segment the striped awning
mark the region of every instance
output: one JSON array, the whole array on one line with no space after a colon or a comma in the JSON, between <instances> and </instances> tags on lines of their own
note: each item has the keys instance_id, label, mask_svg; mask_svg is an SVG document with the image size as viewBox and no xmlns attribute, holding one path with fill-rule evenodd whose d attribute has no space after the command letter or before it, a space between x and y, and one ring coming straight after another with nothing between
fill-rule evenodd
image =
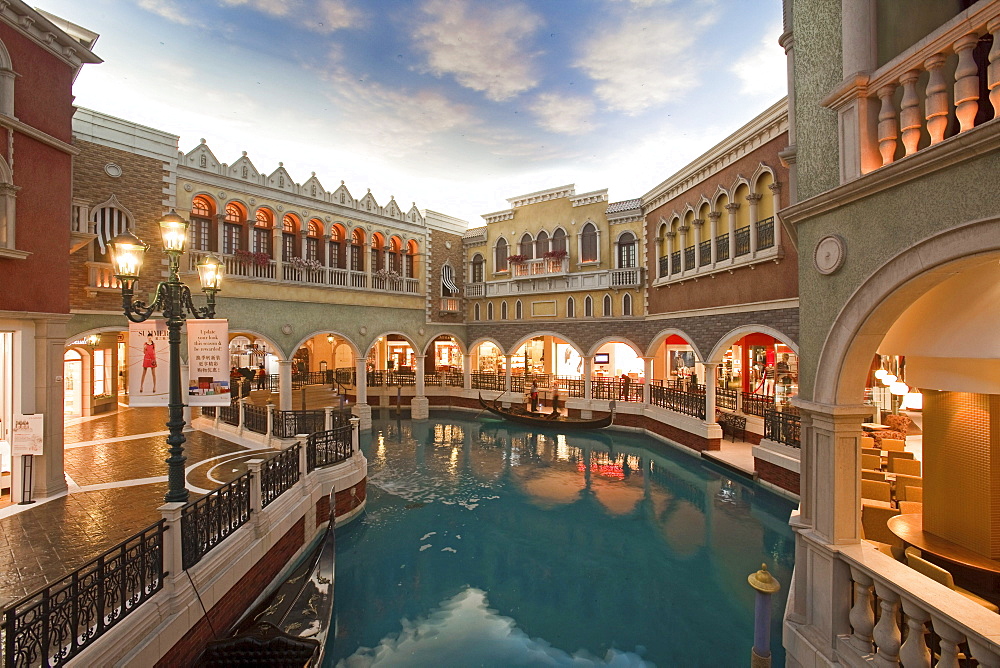
<instances>
[{"instance_id":1,"label":"striped awning","mask_svg":"<svg viewBox=\"0 0 1000 668\"><path fill-rule=\"evenodd\" d=\"M454 281L454 275L453 268L449 265L444 265L442 268L442 283L446 290L448 290L450 294L456 294L460 292Z\"/></svg>"}]
</instances>

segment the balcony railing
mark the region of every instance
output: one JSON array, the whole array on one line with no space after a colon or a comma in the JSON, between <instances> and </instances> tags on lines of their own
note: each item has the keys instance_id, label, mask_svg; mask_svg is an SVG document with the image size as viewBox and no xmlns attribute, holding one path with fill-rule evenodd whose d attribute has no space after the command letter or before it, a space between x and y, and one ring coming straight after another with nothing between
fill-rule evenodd
<instances>
[{"instance_id":1,"label":"balcony railing","mask_svg":"<svg viewBox=\"0 0 1000 668\"><path fill-rule=\"evenodd\" d=\"M483 297L485 294L485 283L473 283L465 285L465 294L467 298L472 298Z\"/></svg>"},{"instance_id":2,"label":"balcony railing","mask_svg":"<svg viewBox=\"0 0 1000 668\"><path fill-rule=\"evenodd\" d=\"M670 257L671 259L671 274L681 273L681 253L679 250L673 252Z\"/></svg>"},{"instance_id":3,"label":"balcony railing","mask_svg":"<svg viewBox=\"0 0 1000 668\"><path fill-rule=\"evenodd\" d=\"M250 515L250 492L251 476L248 472L199 499L188 504L182 510L181 528L183 549L183 566L185 570L198 563L202 557L248 520Z\"/></svg>"},{"instance_id":4,"label":"balcony railing","mask_svg":"<svg viewBox=\"0 0 1000 668\"><path fill-rule=\"evenodd\" d=\"M540 258L511 264L512 276L515 278L529 278L565 274L568 270L568 256L560 259L550 258Z\"/></svg>"},{"instance_id":5,"label":"balcony railing","mask_svg":"<svg viewBox=\"0 0 1000 668\"><path fill-rule=\"evenodd\" d=\"M663 256L659 258L658 268L659 270L658 274L660 277L669 276L669 256Z\"/></svg>"},{"instance_id":6,"label":"balcony railing","mask_svg":"<svg viewBox=\"0 0 1000 668\"><path fill-rule=\"evenodd\" d=\"M750 253L750 227L749 225L735 230L735 255L739 257Z\"/></svg>"},{"instance_id":7,"label":"balcony railing","mask_svg":"<svg viewBox=\"0 0 1000 668\"><path fill-rule=\"evenodd\" d=\"M764 438L796 448L800 448L800 416L796 413L785 411L779 411L767 409L764 415Z\"/></svg>"},{"instance_id":8,"label":"balcony railing","mask_svg":"<svg viewBox=\"0 0 1000 668\"><path fill-rule=\"evenodd\" d=\"M458 312L460 309L460 298L443 297L440 301L440 311L445 312Z\"/></svg>"},{"instance_id":9,"label":"balcony railing","mask_svg":"<svg viewBox=\"0 0 1000 668\"><path fill-rule=\"evenodd\" d=\"M841 178L846 181L874 170L935 145L954 135L966 132L996 117L1000 112L1000 100L996 93L1000 84L1000 69L997 58L997 41L1000 37L997 20L1000 15L1000 2L979 2L947 22L869 76L852 77L849 83L829 96L828 106L841 113L842 118L855 117L860 127L843 127L841 138L841 156L847 156ZM992 49L977 62L976 51L982 39L991 33L994 41Z\"/></svg>"},{"instance_id":10,"label":"balcony railing","mask_svg":"<svg viewBox=\"0 0 1000 668\"><path fill-rule=\"evenodd\" d=\"M262 462L260 472L261 507L266 507L299 481L300 475L299 460L301 445L297 444Z\"/></svg>"},{"instance_id":11,"label":"balcony railing","mask_svg":"<svg viewBox=\"0 0 1000 668\"><path fill-rule=\"evenodd\" d=\"M280 282L308 285L362 289L369 287L369 273L333 267L321 267L314 269L296 267L290 263L281 263ZM278 264L272 259L259 262L232 255L220 255L225 267L227 277L274 281L278 280ZM380 291L407 294L420 294L420 280L415 278L371 274L371 288ZM207 253L200 251L190 251L189 256L189 271L196 271L196 265ZM109 272L112 265L107 265Z\"/></svg>"},{"instance_id":12,"label":"balcony railing","mask_svg":"<svg viewBox=\"0 0 1000 668\"><path fill-rule=\"evenodd\" d=\"M748 393L743 393L742 400L742 410L745 414L752 415L763 418L768 410L774 410L775 400L773 396L767 395Z\"/></svg>"},{"instance_id":13,"label":"balcony railing","mask_svg":"<svg viewBox=\"0 0 1000 668\"><path fill-rule=\"evenodd\" d=\"M700 266L707 266L711 264L711 254L712 240L701 241L699 245L699 260Z\"/></svg>"},{"instance_id":14,"label":"balcony railing","mask_svg":"<svg viewBox=\"0 0 1000 668\"><path fill-rule=\"evenodd\" d=\"M693 246L688 248L684 249L684 270L689 271L695 269L695 249Z\"/></svg>"},{"instance_id":15,"label":"balcony railing","mask_svg":"<svg viewBox=\"0 0 1000 668\"><path fill-rule=\"evenodd\" d=\"M775 240L775 229L774 231L775 220L773 216L757 222L756 226L757 230L757 251L768 249L774 246Z\"/></svg>"},{"instance_id":16,"label":"balcony railing","mask_svg":"<svg viewBox=\"0 0 1000 668\"><path fill-rule=\"evenodd\" d=\"M564 397L583 398L585 395L585 383L584 379L575 377L555 377L555 384L558 386Z\"/></svg>"},{"instance_id":17,"label":"balcony railing","mask_svg":"<svg viewBox=\"0 0 1000 668\"><path fill-rule=\"evenodd\" d=\"M611 271L611 279L610 283L612 288L626 288L639 287L642 282L642 269L637 267L635 268L625 268L615 269Z\"/></svg>"},{"instance_id":18,"label":"balcony railing","mask_svg":"<svg viewBox=\"0 0 1000 668\"><path fill-rule=\"evenodd\" d=\"M93 288L113 290L120 290L120 283L115 276L113 265L109 263L87 262L88 272L88 287Z\"/></svg>"},{"instance_id":19,"label":"balcony railing","mask_svg":"<svg viewBox=\"0 0 1000 668\"><path fill-rule=\"evenodd\" d=\"M310 435L307 442L307 472L345 461L353 455L352 430L350 423L327 431L318 432Z\"/></svg>"},{"instance_id":20,"label":"balcony railing","mask_svg":"<svg viewBox=\"0 0 1000 668\"><path fill-rule=\"evenodd\" d=\"M716 238L716 255L717 261L722 261L730 259L729 246L729 232L718 235Z\"/></svg>"},{"instance_id":21,"label":"balcony railing","mask_svg":"<svg viewBox=\"0 0 1000 668\"><path fill-rule=\"evenodd\" d=\"M474 371L471 375L471 385L472 389L480 389L498 391L504 391L506 382L505 375L488 372L478 372Z\"/></svg>"}]
</instances>

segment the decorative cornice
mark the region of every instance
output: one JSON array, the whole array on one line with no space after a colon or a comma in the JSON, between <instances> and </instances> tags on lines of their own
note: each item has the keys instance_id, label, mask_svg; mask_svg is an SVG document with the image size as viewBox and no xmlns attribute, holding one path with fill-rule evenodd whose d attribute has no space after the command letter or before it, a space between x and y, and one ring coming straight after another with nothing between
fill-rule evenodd
<instances>
[{"instance_id":1,"label":"decorative cornice","mask_svg":"<svg viewBox=\"0 0 1000 668\"><path fill-rule=\"evenodd\" d=\"M608 201L608 192L606 188L601 190L570 197L571 202L573 207L575 207Z\"/></svg>"},{"instance_id":2,"label":"decorative cornice","mask_svg":"<svg viewBox=\"0 0 1000 668\"><path fill-rule=\"evenodd\" d=\"M507 199L512 208L518 207L561 198L572 197L575 193L575 183L523 195Z\"/></svg>"},{"instance_id":3,"label":"decorative cornice","mask_svg":"<svg viewBox=\"0 0 1000 668\"><path fill-rule=\"evenodd\" d=\"M514 218L514 210L509 209L488 214L485 214L481 216L487 223L492 223L501 222L506 220L510 220Z\"/></svg>"},{"instance_id":4,"label":"decorative cornice","mask_svg":"<svg viewBox=\"0 0 1000 668\"><path fill-rule=\"evenodd\" d=\"M23 134L61 152L74 156L79 154L80 150L70 144L62 141L15 118L0 113L0 126Z\"/></svg>"},{"instance_id":5,"label":"decorative cornice","mask_svg":"<svg viewBox=\"0 0 1000 668\"><path fill-rule=\"evenodd\" d=\"M44 15L21 0L0 0L0 19L71 67L74 71L85 63L99 63L104 62L79 41L73 38Z\"/></svg>"}]
</instances>

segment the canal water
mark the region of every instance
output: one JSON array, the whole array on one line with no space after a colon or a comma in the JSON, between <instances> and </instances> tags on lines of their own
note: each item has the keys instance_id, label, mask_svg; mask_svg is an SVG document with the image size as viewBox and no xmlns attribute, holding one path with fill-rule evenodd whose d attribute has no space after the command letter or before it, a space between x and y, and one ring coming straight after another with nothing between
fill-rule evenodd
<instances>
[{"instance_id":1,"label":"canal water","mask_svg":"<svg viewBox=\"0 0 1000 668\"><path fill-rule=\"evenodd\" d=\"M753 594L746 577L766 562L783 587L773 600L772 649L774 666L785 665L779 629L793 562L793 537L787 523L793 503L753 483L648 437L612 430L578 433L530 428L468 413L434 413L428 422L378 418L361 445L369 461L368 506L364 516L338 531L334 619L326 649L325 666L509 667L520 666L747 666L753 641Z\"/></svg>"}]
</instances>

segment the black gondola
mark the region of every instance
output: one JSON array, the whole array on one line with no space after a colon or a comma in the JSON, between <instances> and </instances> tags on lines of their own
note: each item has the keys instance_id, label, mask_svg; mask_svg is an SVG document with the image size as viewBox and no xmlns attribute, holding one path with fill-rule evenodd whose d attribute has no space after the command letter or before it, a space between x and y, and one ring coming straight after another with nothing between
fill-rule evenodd
<instances>
[{"instance_id":1,"label":"black gondola","mask_svg":"<svg viewBox=\"0 0 1000 668\"><path fill-rule=\"evenodd\" d=\"M507 420L523 424L561 429L598 429L606 427L612 424L616 410L614 402L610 402L611 413L605 417L590 419L576 418L550 413L531 412L518 405L513 405L509 408L501 408L495 399L491 403L483 399L480 392L479 401L484 409Z\"/></svg>"}]
</instances>

